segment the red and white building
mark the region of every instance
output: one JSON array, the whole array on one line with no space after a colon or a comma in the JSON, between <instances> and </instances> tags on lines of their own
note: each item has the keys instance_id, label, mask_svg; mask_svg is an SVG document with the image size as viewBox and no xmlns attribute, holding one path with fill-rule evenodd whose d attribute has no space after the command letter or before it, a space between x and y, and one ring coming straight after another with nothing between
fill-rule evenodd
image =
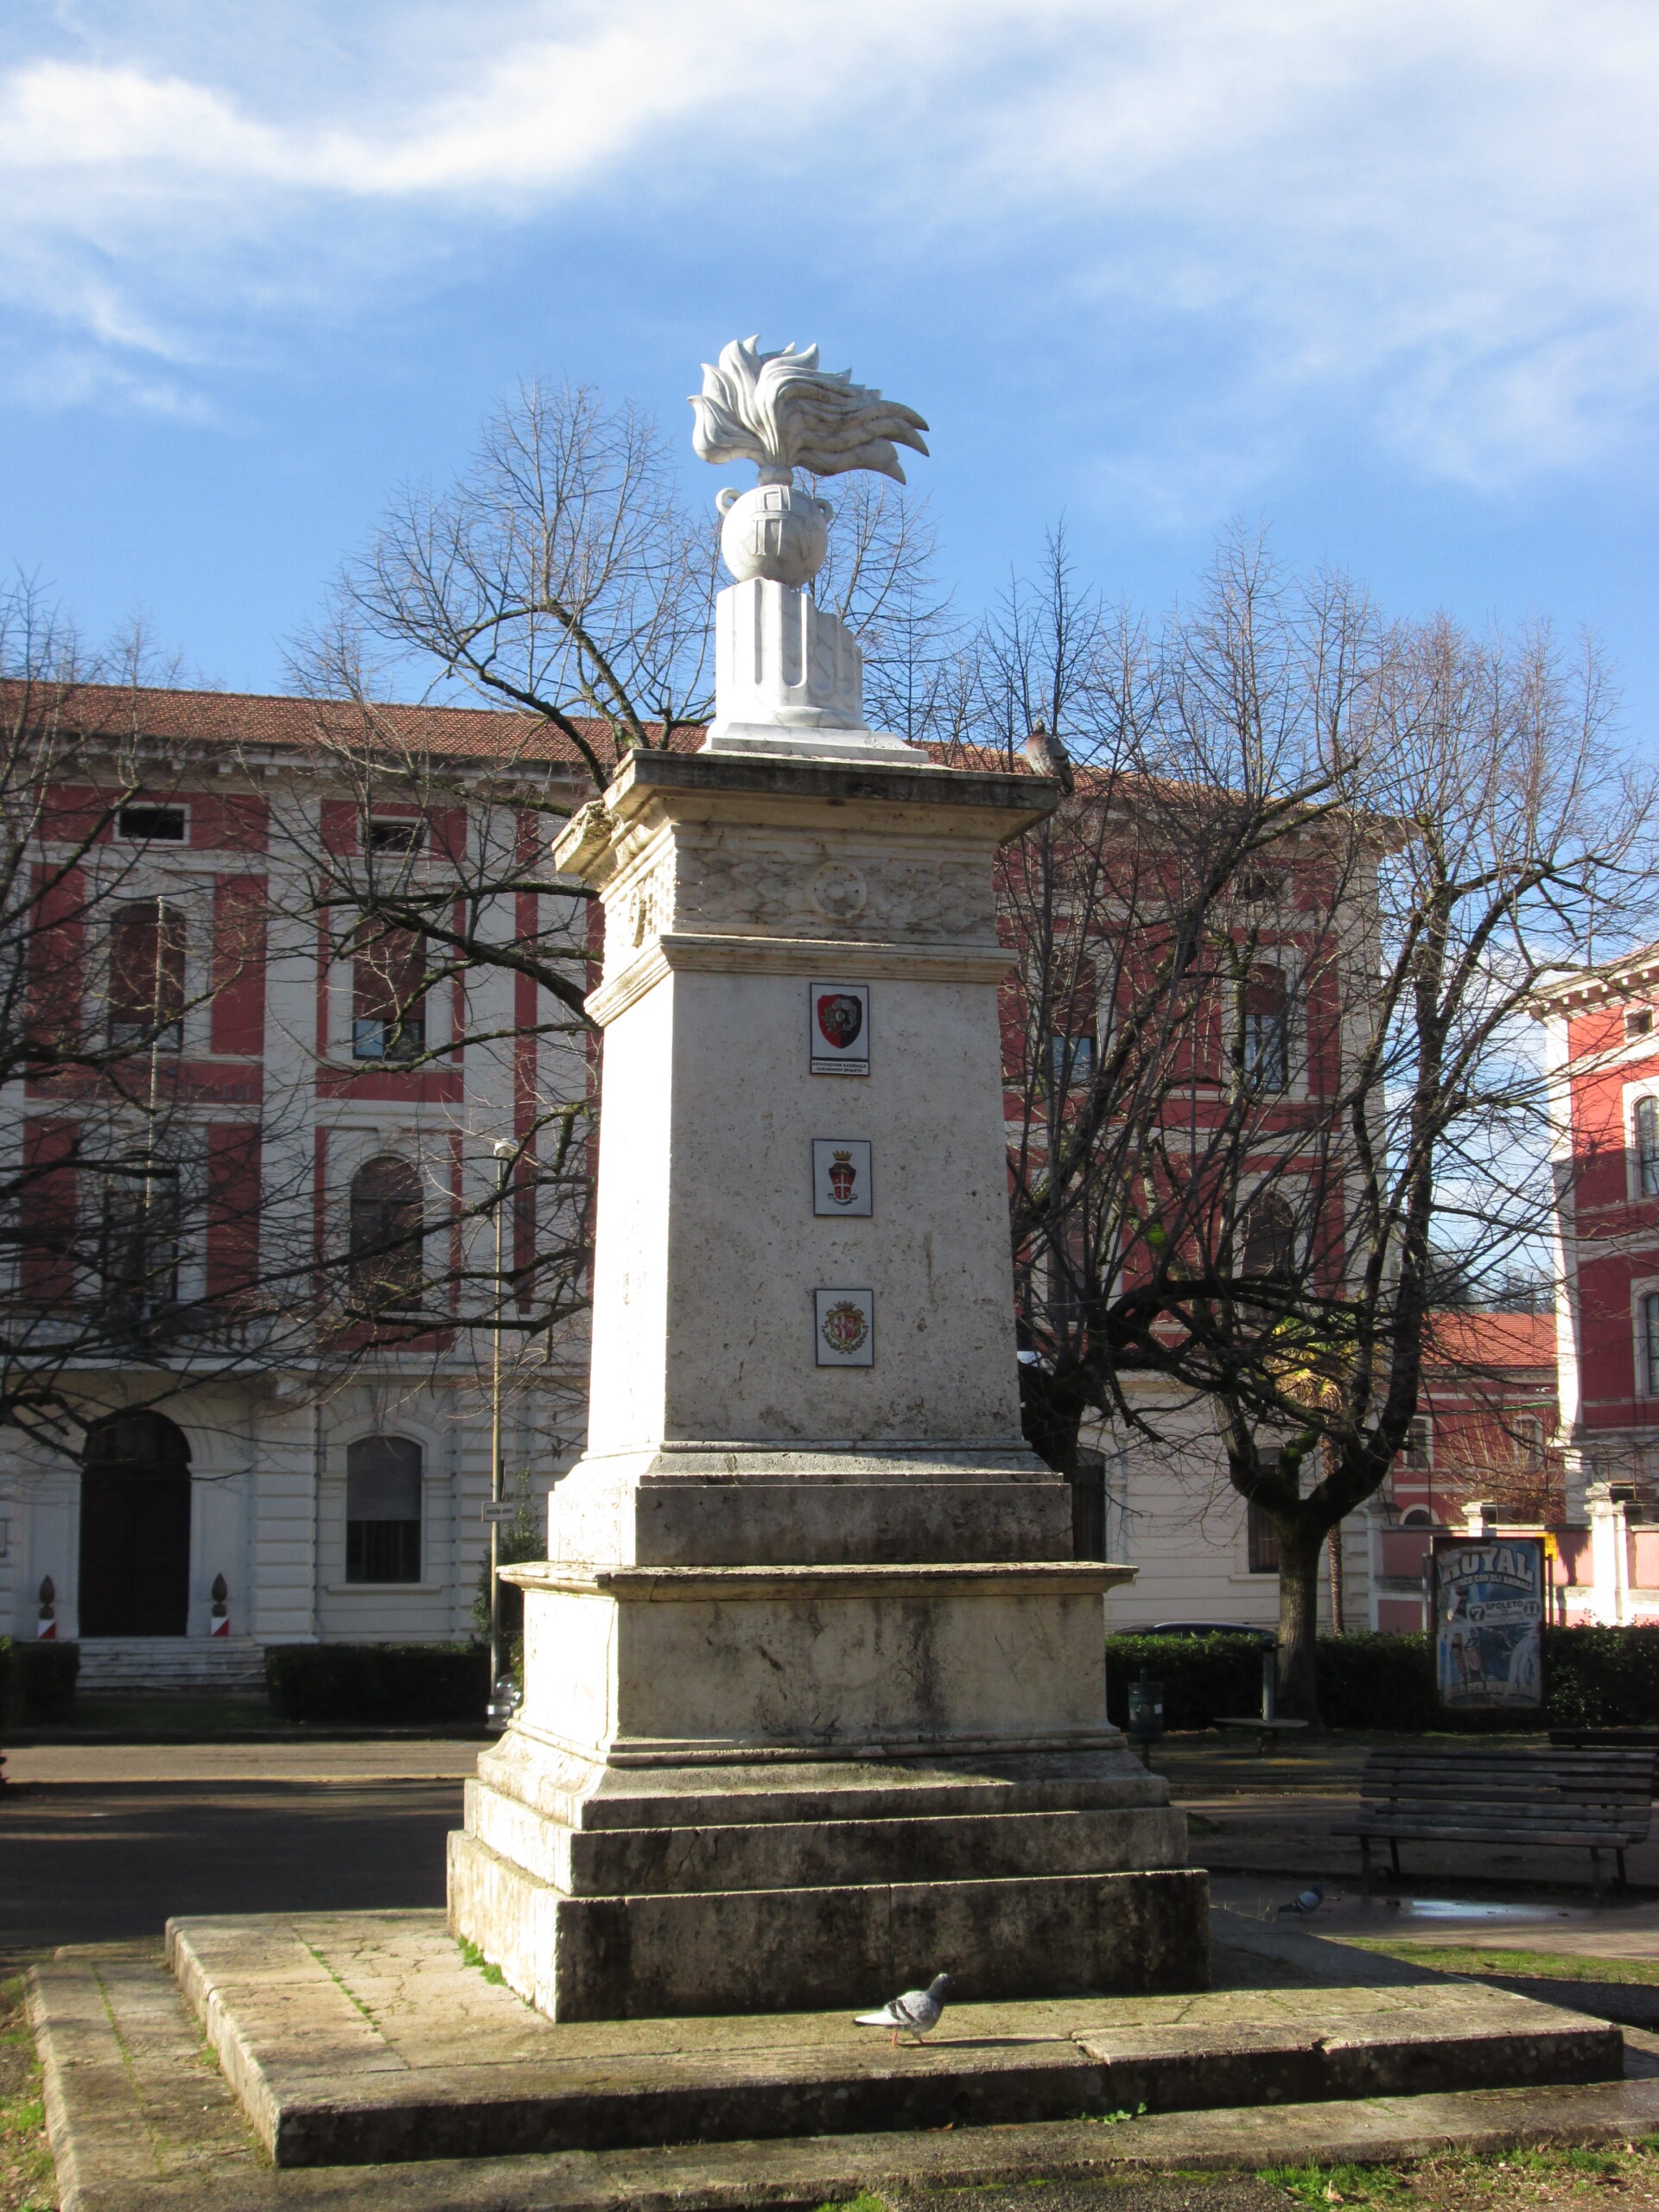
<instances>
[{"instance_id":1,"label":"red and white building","mask_svg":"<svg viewBox=\"0 0 1659 2212\"><path fill-rule=\"evenodd\" d=\"M1567 1520L1587 1554L1586 1616L1611 1625L1659 1621L1659 947L1651 947L1620 963L1563 977L1540 994L1539 1014L1546 1027L1556 1132L1557 1273L1561 1284L1557 1345Z\"/></svg>"},{"instance_id":2,"label":"red and white building","mask_svg":"<svg viewBox=\"0 0 1659 2212\"><path fill-rule=\"evenodd\" d=\"M316 702L222 694L89 690L74 696L75 770L53 794L41 855L60 864L102 810L108 815L78 863L90 888L64 1002L114 1043L171 995L178 1007L147 1077L165 1092L175 1159L210 1195L175 1258L181 1303L218 1318L159 1402L155 1358L101 1353L67 1378L93 1433L80 1465L0 1431L0 1632L35 1635L48 1581L54 1633L80 1639L87 1681L254 1674L264 1643L320 1639L445 1640L469 1635L488 1538L490 1346L461 1324L330 1364L326 1346L287 1339L263 1357L258 1334L274 1325L242 1295L272 1258L410 1208L450 1243L451 1273L489 1268L458 1224L495 1168L494 1144L525 1136L550 1100L587 1098L592 1069L582 1039L535 1035L553 1005L529 978L486 964L422 999L413 1053L401 1051L396 978L369 973L289 894L308 852L385 850L461 894L487 842L543 850L546 821L514 798L582 802L586 772L540 723L470 709L386 709L382 732L438 772L422 804L391 775L365 783L320 736ZM1549 1534L1560 1618L1659 1618L1659 952L1560 983L1545 996L1562 1128L1560 1313L1446 1316L1416 1432L1389 1485L1342 1531L1344 1625L1420 1628L1422 1558L1433 1531L1493 1515ZM1271 1535L1229 1487L1204 1409L1169 1405L1159 1425L1188 1432L1161 1457L1106 1431L1109 1551L1141 1568L1111 1611L1123 1626L1180 1618L1274 1623L1278 1579ZM108 1096L62 1078L11 1085L0 1098L0 1138L16 1157L54 1165L51 1205L15 1235L14 1300L42 1313L99 1291L63 1273L72 1230L111 1205ZM503 1464L542 1494L580 1448L585 1349L575 1329L548 1344L534 1382L505 1399ZM1253 968L1243 1043L1294 1114L1337 1074L1298 992L1298 946ZM589 909L537 868L530 887L477 902L484 934L585 947ZM1064 1062L1086 1072L1108 987L1077 998ZM87 1164L86 1128L99 1112L101 1167Z\"/></svg>"},{"instance_id":3,"label":"red and white building","mask_svg":"<svg viewBox=\"0 0 1659 2212\"><path fill-rule=\"evenodd\" d=\"M395 774L365 786L318 736L318 708L300 699L86 689L64 700L74 770L50 795L40 844L43 865L76 860L65 909L80 905L52 988L70 1018L116 1044L165 1000L179 1009L137 1081L132 1142L144 1146L143 1108L164 1098L173 1173L195 1177L209 1197L170 1263L181 1308L213 1319L191 1345L101 1351L65 1378L92 1428L82 1465L0 1431L0 1632L35 1635L47 1581L56 1635L80 1638L87 1682L256 1675L263 1643L319 1639L448 1639L468 1635L489 1535L481 1510L490 1486L490 1344L460 1325L331 1361L328 1344L283 1335L281 1296L245 1294L308 1236L349 1241L395 1217L448 1239L449 1271L491 1260L464 1247L466 1208L497 1173L493 1145L524 1136L550 1098L584 1098L590 1073L582 1041L532 1034L554 1003L531 979L487 966L428 995L393 1038L385 971L365 972L288 892L306 851L385 849L429 880L465 880L483 837L501 837L515 791L579 803L588 793L543 726L480 710L388 709L385 733L431 765L442 803L416 804ZM56 1164L25 1199L11 1298L40 1330L74 1327L77 1301L108 1295L109 1286L69 1278L62 1255L98 1211L121 1203L120 1111L105 1083L63 1077L11 1085L0 1101L0 1132L14 1156ZM543 1492L580 1443L582 1346L549 1343L534 1390L513 1389L505 1402L504 1467ZM549 886L476 904L480 932L518 940L585 932L588 906ZM544 841L546 818L526 810L504 834Z\"/></svg>"}]
</instances>

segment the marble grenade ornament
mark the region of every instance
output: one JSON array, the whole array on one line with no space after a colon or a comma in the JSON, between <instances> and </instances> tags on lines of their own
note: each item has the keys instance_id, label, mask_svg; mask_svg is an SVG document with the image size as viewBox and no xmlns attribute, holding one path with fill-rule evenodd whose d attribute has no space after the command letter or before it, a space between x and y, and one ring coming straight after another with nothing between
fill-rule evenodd
<instances>
[{"instance_id":1,"label":"marble grenade ornament","mask_svg":"<svg viewBox=\"0 0 1659 2212\"><path fill-rule=\"evenodd\" d=\"M822 477L865 467L905 481L895 446L901 443L925 455L925 420L913 410L883 399L878 390L853 385L850 372L830 372L819 367L817 346L764 354L753 337L726 345L716 364L703 364L703 391L690 399L695 413L693 446L700 458L713 463L747 458L758 465L760 482L747 493L722 489L715 502L722 516L721 551L730 572L741 582L758 578L798 588L815 575L827 556L830 504L793 484L797 467Z\"/></svg>"},{"instance_id":2,"label":"marble grenade ornament","mask_svg":"<svg viewBox=\"0 0 1659 2212\"><path fill-rule=\"evenodd\" d=\"M834 513L830 503L789 483L762 482L745 493L725 488L717 496L716 505L723 518L721 537L721 554L729 572L740 582L757 578L798 588L811 581L823 563L828 550L828 528Z\"/></svg>"}]
</instances>

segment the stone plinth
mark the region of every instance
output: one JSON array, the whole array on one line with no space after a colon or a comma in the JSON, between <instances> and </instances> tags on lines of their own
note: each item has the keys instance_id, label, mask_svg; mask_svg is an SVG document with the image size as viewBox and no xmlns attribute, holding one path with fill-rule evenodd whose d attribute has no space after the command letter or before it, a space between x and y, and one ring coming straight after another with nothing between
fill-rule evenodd
<instances>
[{"instance_id":1,"label":"stone plinth","mask_svg":"<svg viewBox=\"0 0 1659 2212\"><path fill-rule=\"evenodd\" d=\"M607 911L606 975L588 1003L606 1031L588 1448L551 1503L550 1562L511 1570L525 1592L526 1699L512 1731L483 1761L450 1861L450 1923L555 2019L857 2004L944 1968L974 1997L1198 1987L1205 1975L1204 1876L1185 1867L1185 1822L1105 1718L1102 1596L1132 1569L1071 1560L1070 1492L1022 1441L1014 1335L997 990L1010 958L997 939L991 870L999 844L1049 810L1054 787L1031 778L893 765L641 753L560 838L556 862L598 887Z\"/></svg>"},{"instance_id":2,"label":"stone plinth","mask_svg":"<svg viewBox=\"0 0 1659 2212\"><path fill-rule=\"evenodd\" d=\"M957 2144L977 2126L1231 2106L1214 2156L1232 2164L1265 2158L1262 2107L1319 2100L1316 2145L1351 2149L1365 2118L1324 2101L1390 2096L1394 2133L1422 2150L1444 2139L1446 2093L1507 2084L1539 2100L1541 2085L1617 2080L1623 2056L1617 2028L1491 1987L1423 1977L1419 1985L1226 1987L1196 1997L1104 1996L951 2005L925 2047L900 2046L836 2013L552 2024L465 1962L435 1914L406 1912L172 1920L167 1945L178 1984L277 2170L410 2162L363 2193L402 2206L729 2204L813 2202L818 2189L779 2190L775 2151L748 2190L702 2189L684 2172L652 2190L620 2188L614 2169L588 2169L579 2190L522 2173L449 2169L430 2196L414 2196L413 2161L482 2160L577 2147L592 2156L619 2146L839 2135L842 2169L874 2147L846 2143L849 2132L954 2127ZM67 2082L100 2060L118 2081L161 2022L172 2039L180 2074L130 2121L153 2191L157 2133L181 2112L197 2130L211 2082L163 1987L109 1988L112 1947L61 1953L45 1970L60 2027L45 2056L72 2055ZM1141 2155L1141 2128L1095 2128L1088 2156ZM1651 2107L1627 2107L1622 2133L1651 2127ZM346 2185L339 2175L307 2205L335 2204ZM984 2145L963 2155L967 2179L987 2158ZM1187 2137L1187 2165L1209 2139ZM64 1986L76 1966L92 1986Z\"/></svg>"},{"instance_id":3,"label":"stone plinth","mask_svg":"<svg viewBox=\"0 0 1659 2212\"><path fill-rule=\"evenodd\" d=\"M863 723L861 649L845 625L804 592L778 581L756 576L725 588L717 594L715 609L716 685L721 710L710 730L707 749L712 753L804 754L815 759L887 757L912 768L926 767L928 759L893 734L872 732Z\"/></svg>"}]
</instances>

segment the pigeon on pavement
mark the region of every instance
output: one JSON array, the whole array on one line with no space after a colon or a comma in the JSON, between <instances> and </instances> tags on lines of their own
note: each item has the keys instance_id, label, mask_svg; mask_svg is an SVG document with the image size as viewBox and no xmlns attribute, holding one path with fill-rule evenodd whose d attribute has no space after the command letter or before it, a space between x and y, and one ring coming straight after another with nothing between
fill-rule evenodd
<instances>
[{"instance_id":1,"label":"pigeon on pavement","mask_svg":"<svg viewBox=\"0 0 1659 2212\"><path fill-rule=\"evenodd\" d=\"M944 2008L950 1975L942 1973L936 1976L926 1990L910 1990L893 1999L881 2009L855 2016L855 2024L890 2028L895 2049L900 2031L912 2034L918 2043L938 2024Z\"/></svg>"},{"instance_id":2,"label":"pigeon on pavement","mask_svg":"<svg viewBox=\"0 0 1659 2212\"><path fill-rule=\"evenodd\" d=\"M1294 1900L1281 1904L1277 1909L1280 1913L1291 1912L1306 1915L1314 1912L1324 1901L1324 1891L1317 1885L1313 1885L1299 1893Z\"/></svg>"}]
</instances>

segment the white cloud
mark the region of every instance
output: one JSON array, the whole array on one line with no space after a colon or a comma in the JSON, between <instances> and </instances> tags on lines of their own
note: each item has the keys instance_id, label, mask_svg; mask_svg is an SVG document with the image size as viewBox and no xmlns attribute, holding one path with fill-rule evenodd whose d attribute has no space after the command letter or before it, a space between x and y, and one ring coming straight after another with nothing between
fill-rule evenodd
<instances>
[{"instance_id":1,"label":"white cloud","mask_svg":"<svg viewBox=\"0 0 1659 2212\"><path fill-rule=\"evenodd\" d=\"M428 248L477 222L533 221L588 194L624 190L642 156L652 192L678 196L683 221L772 174L779 247L833 213L844 234L921 238L955 268L987 271L1037 242L1065 277L1067 314L1239 333L1236 389L1210 393L1212 424L1248 409L1260 442L1265 411L1339 403L1422 469L1500 485L1535 469L1595 461L1643 413L1659 362L1658 10L1640 0L496 0L354 6L344 33L319 0L268 7L234 39L204 0L178 0L153 32L111 0L0 74L0 187L10 206L0 288L91 341L182 360L217 349L226 309L319 301L355 224L370 225L378 258L417 284Z\"/></svg>"}]
</instances>

